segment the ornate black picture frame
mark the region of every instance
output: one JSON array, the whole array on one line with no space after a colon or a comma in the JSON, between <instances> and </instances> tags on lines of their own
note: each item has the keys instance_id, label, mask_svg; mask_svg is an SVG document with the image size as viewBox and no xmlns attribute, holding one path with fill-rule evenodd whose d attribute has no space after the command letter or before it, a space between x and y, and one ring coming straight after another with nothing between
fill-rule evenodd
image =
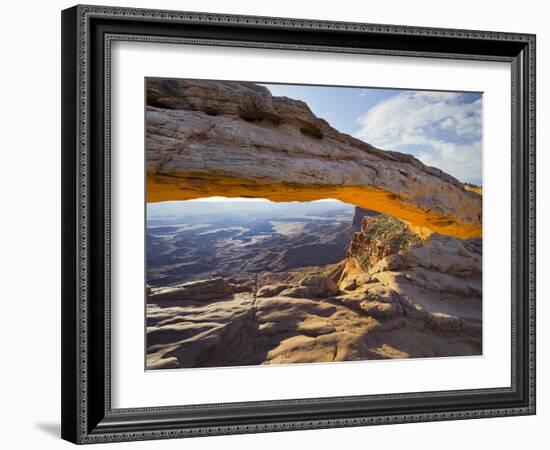
<instances>
[{"instance_id":1,"label":"ornate black picture frame","mask_svg":"<svg viewBox=\"0 0 550 450\"><path fill-rule=\"evenodd\" d=\"M526 34L319 21L91 6L76 6L62 12L62 412L62 437L76 444L352 426L535 414L535 35ZM337 52L510 62L512 69L512 299L512 386L502 388L359 396L129 409L113 409L111 405L110 302L110 63L111 43L116 40L283 49L325 52Z\"/></svg>"}]
</instances>

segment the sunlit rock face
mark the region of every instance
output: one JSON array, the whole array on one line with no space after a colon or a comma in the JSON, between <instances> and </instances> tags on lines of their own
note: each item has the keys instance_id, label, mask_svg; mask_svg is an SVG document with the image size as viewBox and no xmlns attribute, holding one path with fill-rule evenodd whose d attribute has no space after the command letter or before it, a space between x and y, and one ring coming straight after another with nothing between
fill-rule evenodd
<instances>
[{"instance_id":1,"label":"sunlit rock face","mask_svg":"<svg viewBox=\"0 0 550 450\"><path fill-rule=\"evenodd\" d=\"M348 248L348 257L355 258L358 262L362 270L366 271L377 262L385 257L419 244L421 240L419 236L411 231L403 222L390 216L381 215L372 217L364 217L359 232L355 233Z\"/></svg>"},{"instance_id":2,"label":"sunlit rock face","mask_svg":"<svg viewBox=\"0 0 550 450\"><path fill-rule=\"evenodd\" d=\"M259 271L252 284L235 284L221 278L212 278L165 287L149 288L147 304L147 365L149 369L319 362L476 355L482 353L482 279L481 238L462 239L434 233L423 239L399 219L356 208L350 227L354 232L347 247L347 256L341 263L281 271Z\"/></svg>"},{"instance_id":3,"label":"sunlit rock face","mask_svg":"<svg viewBox=\"0 0 550 450\"><path fill-rule=\"evenodd\" d=\"M325 121L315 116L305 103L284 97L273 97L267 89L252 83L181 80L147 80L147 147L148 201L182 200L219 195L230 197L256 197L279 201L307 201L332 198L403 219L429 236L432 232L463 238L481 236L481 195L465 188L461 183L438 169L426 166L412 156L379 149L334 129Z\"/></svg>"}]
</instances>

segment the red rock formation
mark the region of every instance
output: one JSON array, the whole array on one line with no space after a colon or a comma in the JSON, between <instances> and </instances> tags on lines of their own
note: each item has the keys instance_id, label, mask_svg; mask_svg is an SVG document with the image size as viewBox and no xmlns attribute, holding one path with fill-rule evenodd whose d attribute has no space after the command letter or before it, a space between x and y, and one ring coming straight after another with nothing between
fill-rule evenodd
<instances>
[{"instance_id":1,"label":"red rock formation","mask_svg":"<svg viewBox=\"0 0 550 450\"><path fill-rule=\"evenodd\" d=\"M410 231L404 223L397 219L382 214L377 216L367 216L362 219L361 228L359 232L355 232L348 248L348 258L355 258L358 262L360 266L366 273L372 266L385 257L406 249L414 245L420 244L421 240L417 235Z\"/></svg>"}]
</instances>

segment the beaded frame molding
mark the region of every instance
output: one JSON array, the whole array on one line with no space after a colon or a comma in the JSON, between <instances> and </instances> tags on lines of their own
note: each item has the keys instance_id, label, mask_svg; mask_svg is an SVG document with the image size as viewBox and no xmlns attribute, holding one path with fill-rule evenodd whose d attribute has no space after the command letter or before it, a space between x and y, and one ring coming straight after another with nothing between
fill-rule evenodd
<instances>
[{"instance_id":1,"label":"beaded frame molding","mask_svg":"<svg viewBox=\"0 0 550 450\"><path fill-rule=\"evenodd\" d=\"M78 444L168 438L463 419L535 414L535 35L524 34L294 19L77 5L62 12L62 438ZM111 408L110 304L110 86L111 44L115 41L127 41L278 49L509 62L511 66L512 202L512 294L511 387L499 388L253 402L124 409Z\"/></svg>"}]
</instances>

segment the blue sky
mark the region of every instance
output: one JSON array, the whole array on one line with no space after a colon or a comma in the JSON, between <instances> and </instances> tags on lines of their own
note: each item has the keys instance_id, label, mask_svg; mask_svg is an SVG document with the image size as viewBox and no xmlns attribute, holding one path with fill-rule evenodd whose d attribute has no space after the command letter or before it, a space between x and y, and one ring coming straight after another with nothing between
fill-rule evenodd
<instances>
[{"instance_id":1,"label":"blue sky","mask_svg":"<svg viewBox=\"0 0 550 450\"><path fill-rule=\"evenodd\" d=\"M276 96L284 96L305 101L316 115L326 120L337 130L351 135L382 149L399 151L412 154L426 164L437 167L462 181L482 185L482 95L478 93L470 93L390 89L264 84Z\"/></svg>"}]
</instances>

